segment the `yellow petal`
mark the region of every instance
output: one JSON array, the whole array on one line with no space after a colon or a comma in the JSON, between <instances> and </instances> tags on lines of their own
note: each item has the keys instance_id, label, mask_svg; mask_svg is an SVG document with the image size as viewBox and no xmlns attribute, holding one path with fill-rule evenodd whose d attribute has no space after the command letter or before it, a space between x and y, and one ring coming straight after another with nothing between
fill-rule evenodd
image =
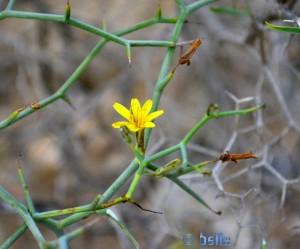
<instances>
[{"instance_id":1,"label":"yellow petal","mask_svg":"<svg viewBox=\"0 0 300 249\"><path fill-rule=\"evenodd\" d=\"M150 100L147 100L144 104L142 108L144 114L146 117L149 113L152 107L152 100L148 99Z\"/></svg>"},{"instance_id":2,"label":"yellow petal","mask_svg":"<svg viewBox=\"0 0 300 249\"><path fill-rule=\"evenodd\" d=\"M162 110L158 110L160 111L156 111L148 115L145 121L146 122L147 122L151 121L164 113L164 111Z\"/></svg>"},{"instance_id":3,"label":"yellow petal","mask_svg":"<svg viewBox=\"0 0 300 249\"><path fill-rule=\"evenodd\" d=\"M140 103L138 99L136 98L132 98L131 102L131 106L134 106L135 105L140 108Z\"/></svg>"},{"instance_id":4,"label":"yellow petal","mask_svg":"<svg viewBox=\"0 0 300 249\"><path fill-rule=\"evenodd\" d=\"M123 125L127 125L126 126L131 123L127 122L128 121L122 121L120 122L116 122L111 125L115 128L119 128Z\"/></svg>"},{"instance_id":5,"label":"yellow petal","mask_svg":"<svg viewBox=\"0 0 300 249\"><path fill-rule=\"evenodd\" d=\"M130 123L126 125L129 130L133 132L136 132L141 129L135 125L131 123Z\"/></svg>"},{"instance_id":6,"label":"yellow petal","mask_svg":"<svg viewBox=\"0 0 300 249\"><path fill-rule=\"evenodd\" d=\"M135 118L136 121L138 117L138 110L142 109L141 108L139 100L137 98L133 98L131 101L131 109L132 113Z\"/></svg>"},{"instance_id":7,"label":"yellow petal","mask_svg":"<svg viewBox=\"0 0 300 249\"><path fill-rule=\"evenodd\" d=\"M151 128L155 127L155 123L151 122L146 122L144 125L145 128Z\"/></svg>"},{"instance_id":8,"label":"yellow petal","mask_svg":"<svg viewBox=\"0 0 300 249\"><path fill-rule=\"evenodd\" d=\"M113 106L114 108L118 113L129 121L130 121L130 111L125 107L121 104L116 102Z\"/></svg>"}]
</instances>

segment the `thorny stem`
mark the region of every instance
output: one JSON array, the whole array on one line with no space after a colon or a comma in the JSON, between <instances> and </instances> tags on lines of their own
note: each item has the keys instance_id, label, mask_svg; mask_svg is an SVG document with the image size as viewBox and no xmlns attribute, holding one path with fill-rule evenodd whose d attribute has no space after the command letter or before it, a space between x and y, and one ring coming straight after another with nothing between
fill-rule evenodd
<instances>
[{"instance_id":1,"label":"thorny stem","mask_svg":"<svg viewBox=\"0 0 300 249\"><path fill-rule=\"evenodd\" d=\"M98 54L102 48L106 43L111 40L105 38L101 40L79 66L55 93L47 98L39 102L40 109L60 99L65 100L67 91L73 86L80 75L84 72L91 62ZM14 15L11 16L7 15L7 11L0 12L0 20L9 17L28 18L39 19L49 21L57 21L61 22L64 16L45 14L34 13L26 12L21 12L13 11ZM122 36L140 29L145 28L158 23L175 23L177 19L171 18L153 18L123 30L114 33L114 37ZM15 112L8 118L0 122L0 130L5 128L20 120L36 111L36 110L29 107L19 112ZM133 45L129 42L124 44L131 44L131 46L138 46L142 46L143 42L148 42L148 46L158 46L158 41L133 41ZM174 46L174 44L169 42L168 44Z\"/></svg>"},{"instance_id":2,"label":"thorny stem","mask_svg":"<svg viewBox=\"0 0 300 249\"><path fill-rule=\"evenodd\" d=\"M261 109L264 108L264 105L259 105L257 106L245 109L221 112L213 113L210 115L205 114L203 118L194 126L182 140L181 142L175 145L148 157L144 160L144 163L148 164L158 159L180 150L182 146L186 146L187 144L191 139L199 130L202 127L211 119L237 115L244 115Z\"/></svg>"}]
</instances>

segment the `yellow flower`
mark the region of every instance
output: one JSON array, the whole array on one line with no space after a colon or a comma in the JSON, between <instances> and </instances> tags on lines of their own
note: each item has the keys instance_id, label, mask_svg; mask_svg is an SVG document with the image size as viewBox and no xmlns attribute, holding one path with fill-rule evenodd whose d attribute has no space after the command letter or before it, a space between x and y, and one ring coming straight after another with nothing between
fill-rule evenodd
<instances>
[{"instance_id":1,"label":"yellow flower","mask_svg":"<svg viewBox=\"0 0 300 249\"><path fill-rule=\"evenodd\" d=\"M150 113L150 111L152 107L152 100L148 99L142 107L141 106L139 100L135 98L134 97L131 101L131 105L130 110L123 106L122 104L118 103L114 103L113 107L118 113L126 119L129 121L122 121L113 123L112 126L115 128L119 128L123 125L125 125L130 131L135 132L141 131L145 128L151 128L155 127L155 125L152 121L156 118L164 113L164 111L162 110L156 111L152 113Z\"/></svg>"}]
</instances>

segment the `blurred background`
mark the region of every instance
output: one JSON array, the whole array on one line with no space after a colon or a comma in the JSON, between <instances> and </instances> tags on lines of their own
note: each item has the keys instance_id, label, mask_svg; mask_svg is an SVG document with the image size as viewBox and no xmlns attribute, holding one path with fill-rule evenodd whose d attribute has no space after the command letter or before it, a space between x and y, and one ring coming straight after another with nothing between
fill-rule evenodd
<instances>
[{"instance_id":1,"label":"blurred background","mask_svg":"<svg viewBox=\"0 0 300 249\"><path fill-rule=\"evenodd\" d=\"M178 67L174 77L165 90L159 108L166 111L157 121L157 128L152 131L148 155L178 143L204 115L210 103L217 103L221 111L247 108L264 102L267 109L249 115L212 120L194 137L188 147L189 160L193 163L214 159L228 149L233 153L242 153L252 150L260 158L241 161L236 168L233 163L212 165L213 176L207 178L193 172L181 179L200 195L215 210L221 210L223 214L218 216L206 209L168 180L144 176L134 196L138 203L149 209L163 212L163 216L145 212L129 204L122 204L112 208L133 234L143 248L186 248L182 241L183 234L189 233L195 236L195 248L199 248L199 234L214 235L217 231L230 238L230 248L248 249L258 248L263 237L267 240L270 248L296 248L300 241L299 184L300 164L298 158L300 146L300 56L300 37L272 31L264 26L264 20L279 25L294 25L281 22L285 19L293 20L300 13L300 3L296 1L257 0L253 1L236 1L237 8L250 12L254 15L236 16L213 13L208 6L189 15L179 41L202 39L202 44L193 57L191 65ZM143 102L152 96L166 48L142 47L132 49L132 66L129 67L124 47L111 42L106 45L68 93L75 110L62 101L56 102L1 131L0 136L0 184L19 200L25 200L18 176L16 160L19 159L37 210L42 211L78 206L90 203L95 196L104 192L134 158L129 148L124 142L118 130L112 128L110 124L121 119L112 107L114 101L129 106L131 98L136 97ZM54 93L68 78L101 38L82 30L60 23L20 19L5 19L0 22L0 119L4 119L17 109L29 103L37 102ZM158 1L138 0L85 1L71 0L72 17L98 27L105 21L109 32L117 31L151 18L155 16ZM122 232L104 217L90 230L71 242L72 248L134 248ZM15 9L36 12L64 14L65 2L54 0L26 0L17 2ZM124 37L129 39L146 40L169 40L173 30L174 24L158 24ZM4 241L23 221L0 200L0 242ZM39 248L28 230L11 248ZM177 17L179 11L173 0L161 0L163 17ZM214 7L231 7L234 2L227 0L210 5ZM56 239L53 234L41 226L47 240ZM175 154L156 163L162 165L181 154ZM177 48L172 67L176 65L180 52ZM119 192L118 196L124 194L128 187L128 182ZM7 1L0 1L0 9L5 8ZM188 4L196 1L183 1Z\"/></svg>"}]
</instances>

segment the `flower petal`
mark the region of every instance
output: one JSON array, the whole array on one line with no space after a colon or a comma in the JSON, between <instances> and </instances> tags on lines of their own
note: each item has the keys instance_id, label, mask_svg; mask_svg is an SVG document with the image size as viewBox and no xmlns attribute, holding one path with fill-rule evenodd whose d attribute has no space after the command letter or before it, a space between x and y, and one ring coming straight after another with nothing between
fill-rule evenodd
<instances>
[{"instance_id":1,"label":"flower petal","mask_svg":"<svg viewBox=\"0 0 300 249\"><path fill-rule=\"evenodd\" d=\"M155 123L151 122L146 122L145 124L144 122L144 127L147 128L154 128L155 127Z\"/></svg>"},{"instance_id":2,"label":"flower petal","mask_svg":"<svg viewBox=\"0 0 300 249\"><path fill-rule=\"evenodd\" d=\"M116 122L111 125L115 128L119 128L123 125L124 125L128 126L130 123L131 122L123 121L119 121L121 122Z\"/></svg>"},{"instance_id":3,"label":"flower petal","mask_svg":"<svg viewBox=\"0 0 300 249\"><path fill-rule=\"evenodd\" d=\"M140 130L140 127L138 127L134 124L130 123L126 125L129 130L133 132L136 132Z\"/></svg>"},{"instance_id":4,"label":"flower petal","mask_svg":"<svg viewBox=\"0 0 300 249\"><path fill-rule=\"evenodd\" d=\"M131 110L135 120L135 121L139 120L137 119L138 117L138 113L141 108L139 100L137 98L133 98L131 101Z\"/></svg>"},{"instance_id":5,"label":"flower petal","mask_svg":"<svg viewBox=\"0 0 300 249\"><path fill-rule=\"evenodd\" d=\"M162 110L158 110L160 111L156 111L148 115L145 121L146 122L152 121L153 120L164 113L164 111Z\"/></svg>"},{"instance_id":6,"label":"flower petal","mask_svg":"<svg viewBox=\"0 0 300 249\"><path fill-rule=\"evenodd\" d=\"M148 99L150 100L147 100L144 104L142 108L144 114L146 117L149 113L152 107L152 100Z\"/></svg>"},{"instance_id":7,"label":"flower petal","mask_svg":"<svg viewBox=\"0 0 300 249\"><path fill-rule=\"evenodd\" d=\"M135 105L140 108L141 107L140 104L139 100L136 98L132 98L131 102L131 106L134 106Z\"/></svg>"},{"instance_id":8,"label":"flower petal","mask_svg":"<svg viewBox=\"0 0 300 249\"><path fill-rule=\"evenodd\" d=\"M118 113L129 121L131 120L130 118L131 114L129 110L121 104L116 102L113 106L114 108Z\"/></svg>"}]
</instances>

